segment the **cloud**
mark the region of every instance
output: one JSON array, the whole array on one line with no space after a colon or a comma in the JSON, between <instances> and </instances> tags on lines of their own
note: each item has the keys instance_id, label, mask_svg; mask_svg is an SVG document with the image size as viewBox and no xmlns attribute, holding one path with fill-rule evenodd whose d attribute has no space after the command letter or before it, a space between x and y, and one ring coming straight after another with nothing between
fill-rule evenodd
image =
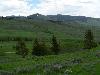
<instances>
[{"instance_id":1,"label":"cloud","mask_svg":"<svg viewBox=\"0 0 100 75\"><path fill-rule=\"evenodd\" d=\"M100 4L100 0L40 0L43 1L39 4L38 5L38 9L37 7L36 11L40 11L42 15L43 14L58 14L56 13L60 14L61 12L61 14L74 15L90 16L93 17L100 17L100 16L99 12L100 13L99 9L100 7L99 2Z\"/></svg>"},{"instance_id":2,"label":"cloud","mask_svg":"<svg viewBox=\"0 0 100 75\"><path fill-rule=\"evenodd\" d=\"M37 12L38 11L42 14L59 14L60 13L64 14L67 12L65 11L71 12L72 10L69 9L73 8L74 11L75 10L76 10L78 9L74 9L74 8L77 8L79 6L74 6L74 4L75 4L77 0L72 1L74 0L41 0L41 3L37 5L36 9L33 10Z\"/></svg>"},{"instance_id":3,"label":"cloud","mask_svg":"<svg viewBox=\"0 0 100 75\"><path fill-rule=\"evenodd\" d=\"M20 15L18 14L23 15L28 15L31 11L30 10L30 6L32 6L28 4L27 0L0 0L0 15L6 16L7 15Z\"/></svg>"},{"instance_id":4,"label":"cloud","mask_svg":"<svg viewBox=\"0 0 100 75\"><path fill-rule=\"evenodd\" d=\"M0 15L4 15L2 16L9 15L20 15L18 14L23 15L27 15L36 13L45 14L43 15L52 14L60 14L75 15L89 16L94 17L100 17L100 9L99 11L100 6L99 3L100 5L100 0L37 0L39 2L37 3L36 4L35 0L0 0Z\"/></svg>"}]
</instances>

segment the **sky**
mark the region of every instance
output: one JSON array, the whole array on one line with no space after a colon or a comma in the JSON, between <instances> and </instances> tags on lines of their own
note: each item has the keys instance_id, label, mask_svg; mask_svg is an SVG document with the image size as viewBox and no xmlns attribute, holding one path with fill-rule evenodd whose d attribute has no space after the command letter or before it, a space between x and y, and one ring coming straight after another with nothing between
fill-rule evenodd
<instances>
[{"instance_id":1,"label":"sky","mask_svg":"<svg viewBox=\"0 0 100 75\"><path fill-rule=\"evenodd\" d=\"M100 0L0 0L0 16L5 16L16 15L16 16L20 15L25 16L33 14L38 13L45 15L49 15L60 14L69 15L80 16L84 16L91 17L100 18L100 9L99 11L100 5Z\"/></svg>"}]
</instances>

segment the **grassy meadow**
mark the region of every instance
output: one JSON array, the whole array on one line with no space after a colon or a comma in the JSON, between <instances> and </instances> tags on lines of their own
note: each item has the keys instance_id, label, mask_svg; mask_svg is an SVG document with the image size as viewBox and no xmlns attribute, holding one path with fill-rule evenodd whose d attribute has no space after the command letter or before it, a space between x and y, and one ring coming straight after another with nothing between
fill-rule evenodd
<instances>
[{"instance_id":1,"label":"grassy meadow","mask_svg":"<svg viewBox=\"0 0 100 75\"><path fill-rule=\"evenodd\" d=\"M90 50L83 49L84 32L88 29L90 29L93 31L95 39L96 42L99 43L100 41L100 26L92 25L88 25L84 23L80 23L76 22L60 24L54 23L47 21L41 21L23 20L0 20L0 75L100 75L100 45L98 44L98 47L94 48ZM32 56L31 54L34 43L34 39L37 37L40 41L44 41L45 42L48 49L50 49L51 45L51 41L52 35L55 35L61 47L61 50L59 55L55 55L39 56ZM19 55L15 54L16 51L14 47L15 47L17 42L16 40L12 40L12 38L17 38L15 37L19 37L23 39L27 38L31 40L25 41L26 45L29 50L29 53L26 58L23 58ZM10 40L5 40L8 39Z\"/></svg>"}]
</instances>

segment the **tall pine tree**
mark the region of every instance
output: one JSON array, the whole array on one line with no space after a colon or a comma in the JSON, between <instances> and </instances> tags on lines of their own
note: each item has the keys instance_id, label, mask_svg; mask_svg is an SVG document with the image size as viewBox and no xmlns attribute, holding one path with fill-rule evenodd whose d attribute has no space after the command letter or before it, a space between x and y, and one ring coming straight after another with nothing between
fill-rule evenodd
<instances>
[{"instance_id":1,"label":"tall pine tree","mask_svg":"<svg viewBox=\"0 0 100 75\"><path fill-rule=\"evenodd\" d=\"M87 30L85 33L84 46L85 49L89 49L93 48L97 46L96 42L94 40L93 32L91 30Z\"/></svg>"},{"instance_id":2,"label":"tall pine tree","mask_svg":"<svg viewBox=\"0 0 100 75\"><path fill-rule=\"evenodd\" d=\"M57 41L56 37L53 35L52 40L52 48L51 46L52 51L55 55L59 54L60 50L60 46Z\"/></svg>"},{"instance_id":3,"label":"tall pine tree","mask_svg":"<svg viewBox=\"0 0 100 75\"><path fill-rule=\"evenodd\" d=\"M34 41L34 47L33 45L32 55L41 56L47 55L47 48L44 42L43 43L39 43L38 39L36 38Z\"/></svg>"}]
</instances>

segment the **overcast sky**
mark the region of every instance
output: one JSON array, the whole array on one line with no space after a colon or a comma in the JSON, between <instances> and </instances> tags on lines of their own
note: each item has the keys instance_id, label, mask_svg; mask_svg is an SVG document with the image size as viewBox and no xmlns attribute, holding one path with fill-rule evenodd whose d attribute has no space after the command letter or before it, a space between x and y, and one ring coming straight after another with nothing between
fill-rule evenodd
<instances>
[{"instance_id":1,"label":"overcast sky","mask_svg":"<svg viewBox=\"0 0 100 75\"><path fill-rule=\"evenodd\" d=\"M49 14L60 14L73 15L77 15L93 17L100 17L100 0L0 0L0 16L15 15L22 15L26 16L31 14L38 13L46 15Z\"/></svg>"}]
</instances>

